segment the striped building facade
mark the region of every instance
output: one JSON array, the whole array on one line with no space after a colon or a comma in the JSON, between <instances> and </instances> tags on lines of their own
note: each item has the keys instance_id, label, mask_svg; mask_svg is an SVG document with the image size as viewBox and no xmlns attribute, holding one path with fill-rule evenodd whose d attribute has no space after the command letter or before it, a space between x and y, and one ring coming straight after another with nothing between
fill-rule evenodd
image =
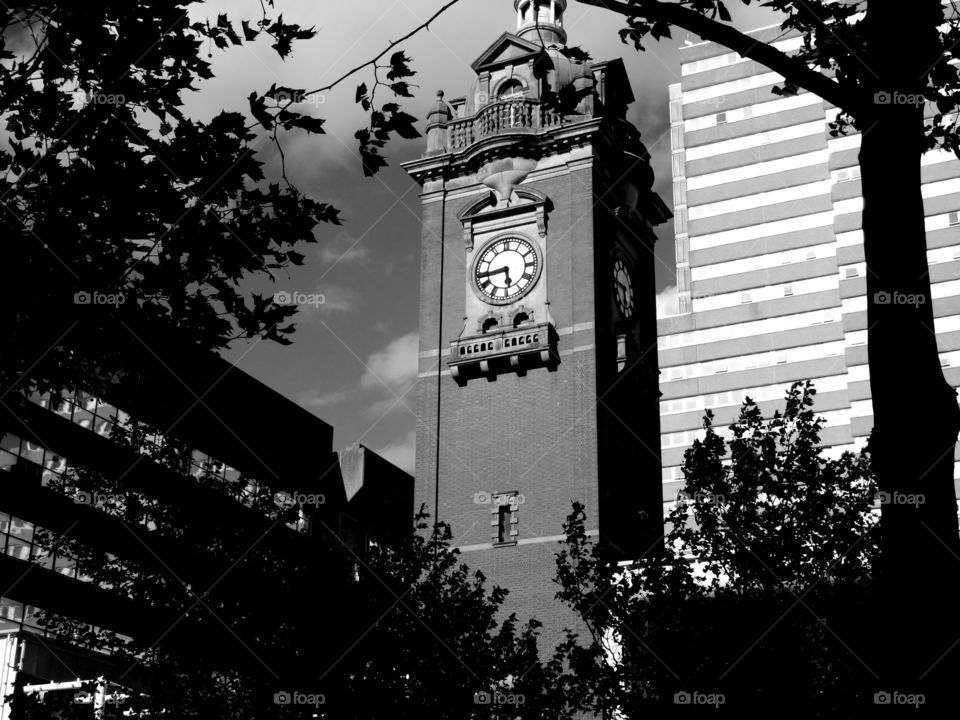
<instances>
[{"instance_id":1,"label":"striped building facade","mask_svg":"<svg viewBox=\"0 0 960 720\"><path fill-rule=\"evenodd\" d=\"M866 283L861 224L862 199L858 160L860 135L830 138L829 125L837 110L809 92L783 98L771 92L783 77L716 44L703 42L681 48L681 82L670 87L670 102L679 315L658 319L658 344L661 375L661 440L664 501L672 501L682 483L680 468L684 451L704 433L700 429L705 408L714 411L715 425L725 433L747 394L769 415L782 404L785 389L795 380L813 379L818 392L816 410L826 421L822 439L830 455L861 448L873 426L867 359ZM960 162L949 152L934 151L923 157L922 178L933 303L940 356L948 382L960 387ZM786 52L797 49L801 41L772 26L749 34Z\"/></svg>"}]
</instances>

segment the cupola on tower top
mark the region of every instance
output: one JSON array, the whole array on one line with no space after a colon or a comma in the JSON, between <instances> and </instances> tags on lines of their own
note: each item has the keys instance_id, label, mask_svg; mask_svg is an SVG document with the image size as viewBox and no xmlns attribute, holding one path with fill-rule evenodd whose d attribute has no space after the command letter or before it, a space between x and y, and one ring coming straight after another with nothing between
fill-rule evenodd
<instances>
[{"instance_id":1,"label":"cupola on tower top","mask_svg":"<svg viewBox=\"0 0 960 720\"><path fill-rule=\"evenodd\" d=\"M565 45L567 40L566 32L563 28L563 15L567 7L567 0L514 0L518 24L517 36L544 46L555 44Z\"/></svg>"}]
</instances>

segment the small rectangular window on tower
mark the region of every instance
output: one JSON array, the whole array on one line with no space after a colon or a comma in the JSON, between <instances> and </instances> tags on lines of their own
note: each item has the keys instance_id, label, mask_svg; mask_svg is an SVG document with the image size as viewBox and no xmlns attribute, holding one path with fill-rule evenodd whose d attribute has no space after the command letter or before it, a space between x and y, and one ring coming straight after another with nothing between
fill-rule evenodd
<instances>
[{"instance_id":1,"label":"small rectangular window on tower","mask_svg":"<svg viewBox=\"0 0 960 720\"><path fill-rule=\"evenodd\" d=\"M960 212L953 211L948 214L948 222L950 226L955 226L960 224Z\"/></svg>"},{"instance_id":2,"label":"small rectangular window on tower","mask_svg":"<svg viewBox=\"0 0 960 720\"><path fill-rule=\"evenodd\" d=\"M727 112L719 112L716 117L716 125L727 124Z\"/></svg>"},{"instance_id":3,"label":"small rectangular window on tower","mask_svg":"<svg viewBox=\"0 0 960 720\"><path fill-rule=\"evenodd\" d=\"M494 545L513 545L517 543L518 529L518 516L519 506L523 501L523 496L514 491L495 493L492 497L493 504L491 524L492 528L491 539Z\"/></svg>"},{"instance_id":4,"label":"small rectangular window on tower","mask_svg":"<svg viewBox=\"0 0 960 720\"><path fill-rule=\"evenodd\" d=\"M511 521L511 514L509 505L502 505L498 507L498 524L497 541L501 543L508 542L510 538Z\"/></svg>"},{"instance_id":5,"label":"small rectangular window on tower","mask_svg":"<svg viewBox=\"0 0 960 720\"><path fill-rule=\"evenodd\" d=\"M786 284L784 287L784 296L786 297L794 295L794 290L792 284Z\"/></svg>"}]
</instances>

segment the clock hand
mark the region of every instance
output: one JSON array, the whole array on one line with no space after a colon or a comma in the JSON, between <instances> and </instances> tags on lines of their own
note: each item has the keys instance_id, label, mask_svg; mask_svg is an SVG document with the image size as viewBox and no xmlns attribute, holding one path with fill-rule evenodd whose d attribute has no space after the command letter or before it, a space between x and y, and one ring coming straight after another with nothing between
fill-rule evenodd
<instances>
[{"instance_id":1,"label":"clock hand","mask_svg":"<svg viewBox=\"0 0 960 720\"><path fill-rule=\"evenodd\" d=\"M509 266L505 266L494 270L490 270L483 272L478 273L477 276L478 278L483 277L489 277L498 274L502 272L506 272L507 276L507 281L509 285Z\"/></svg>"}]
</instances>

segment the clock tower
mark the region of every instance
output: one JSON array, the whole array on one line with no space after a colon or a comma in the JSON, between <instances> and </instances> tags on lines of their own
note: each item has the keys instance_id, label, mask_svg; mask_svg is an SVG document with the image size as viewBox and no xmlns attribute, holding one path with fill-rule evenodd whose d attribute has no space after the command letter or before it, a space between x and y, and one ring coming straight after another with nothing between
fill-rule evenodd
<instances>
[{"instance_id":1,"label":"clock tower","mask_svg":"<svg viewBox=\"0 0 960 720\"><path fill-rule=\"evenodd\" d=\"M448 99L440 92L428 115L426 154L403 167L422 187L422 241L416 496L436 519L449 523L465 562L511 592L506 605L523 620L533 615L542 621L548 647L573 620L555 597L554 558L563 536L562 524L577 500L585 506L587 532L623 560L655 552L662 534L657 346L652 228L672 216L655 192L648 153L624 114L634 98L621 60L591 61L567 49L563 19L567 0L515 0L518 30L502 34L472 65L475 76L466 96Z\"/></svg>"}]
</instances>

